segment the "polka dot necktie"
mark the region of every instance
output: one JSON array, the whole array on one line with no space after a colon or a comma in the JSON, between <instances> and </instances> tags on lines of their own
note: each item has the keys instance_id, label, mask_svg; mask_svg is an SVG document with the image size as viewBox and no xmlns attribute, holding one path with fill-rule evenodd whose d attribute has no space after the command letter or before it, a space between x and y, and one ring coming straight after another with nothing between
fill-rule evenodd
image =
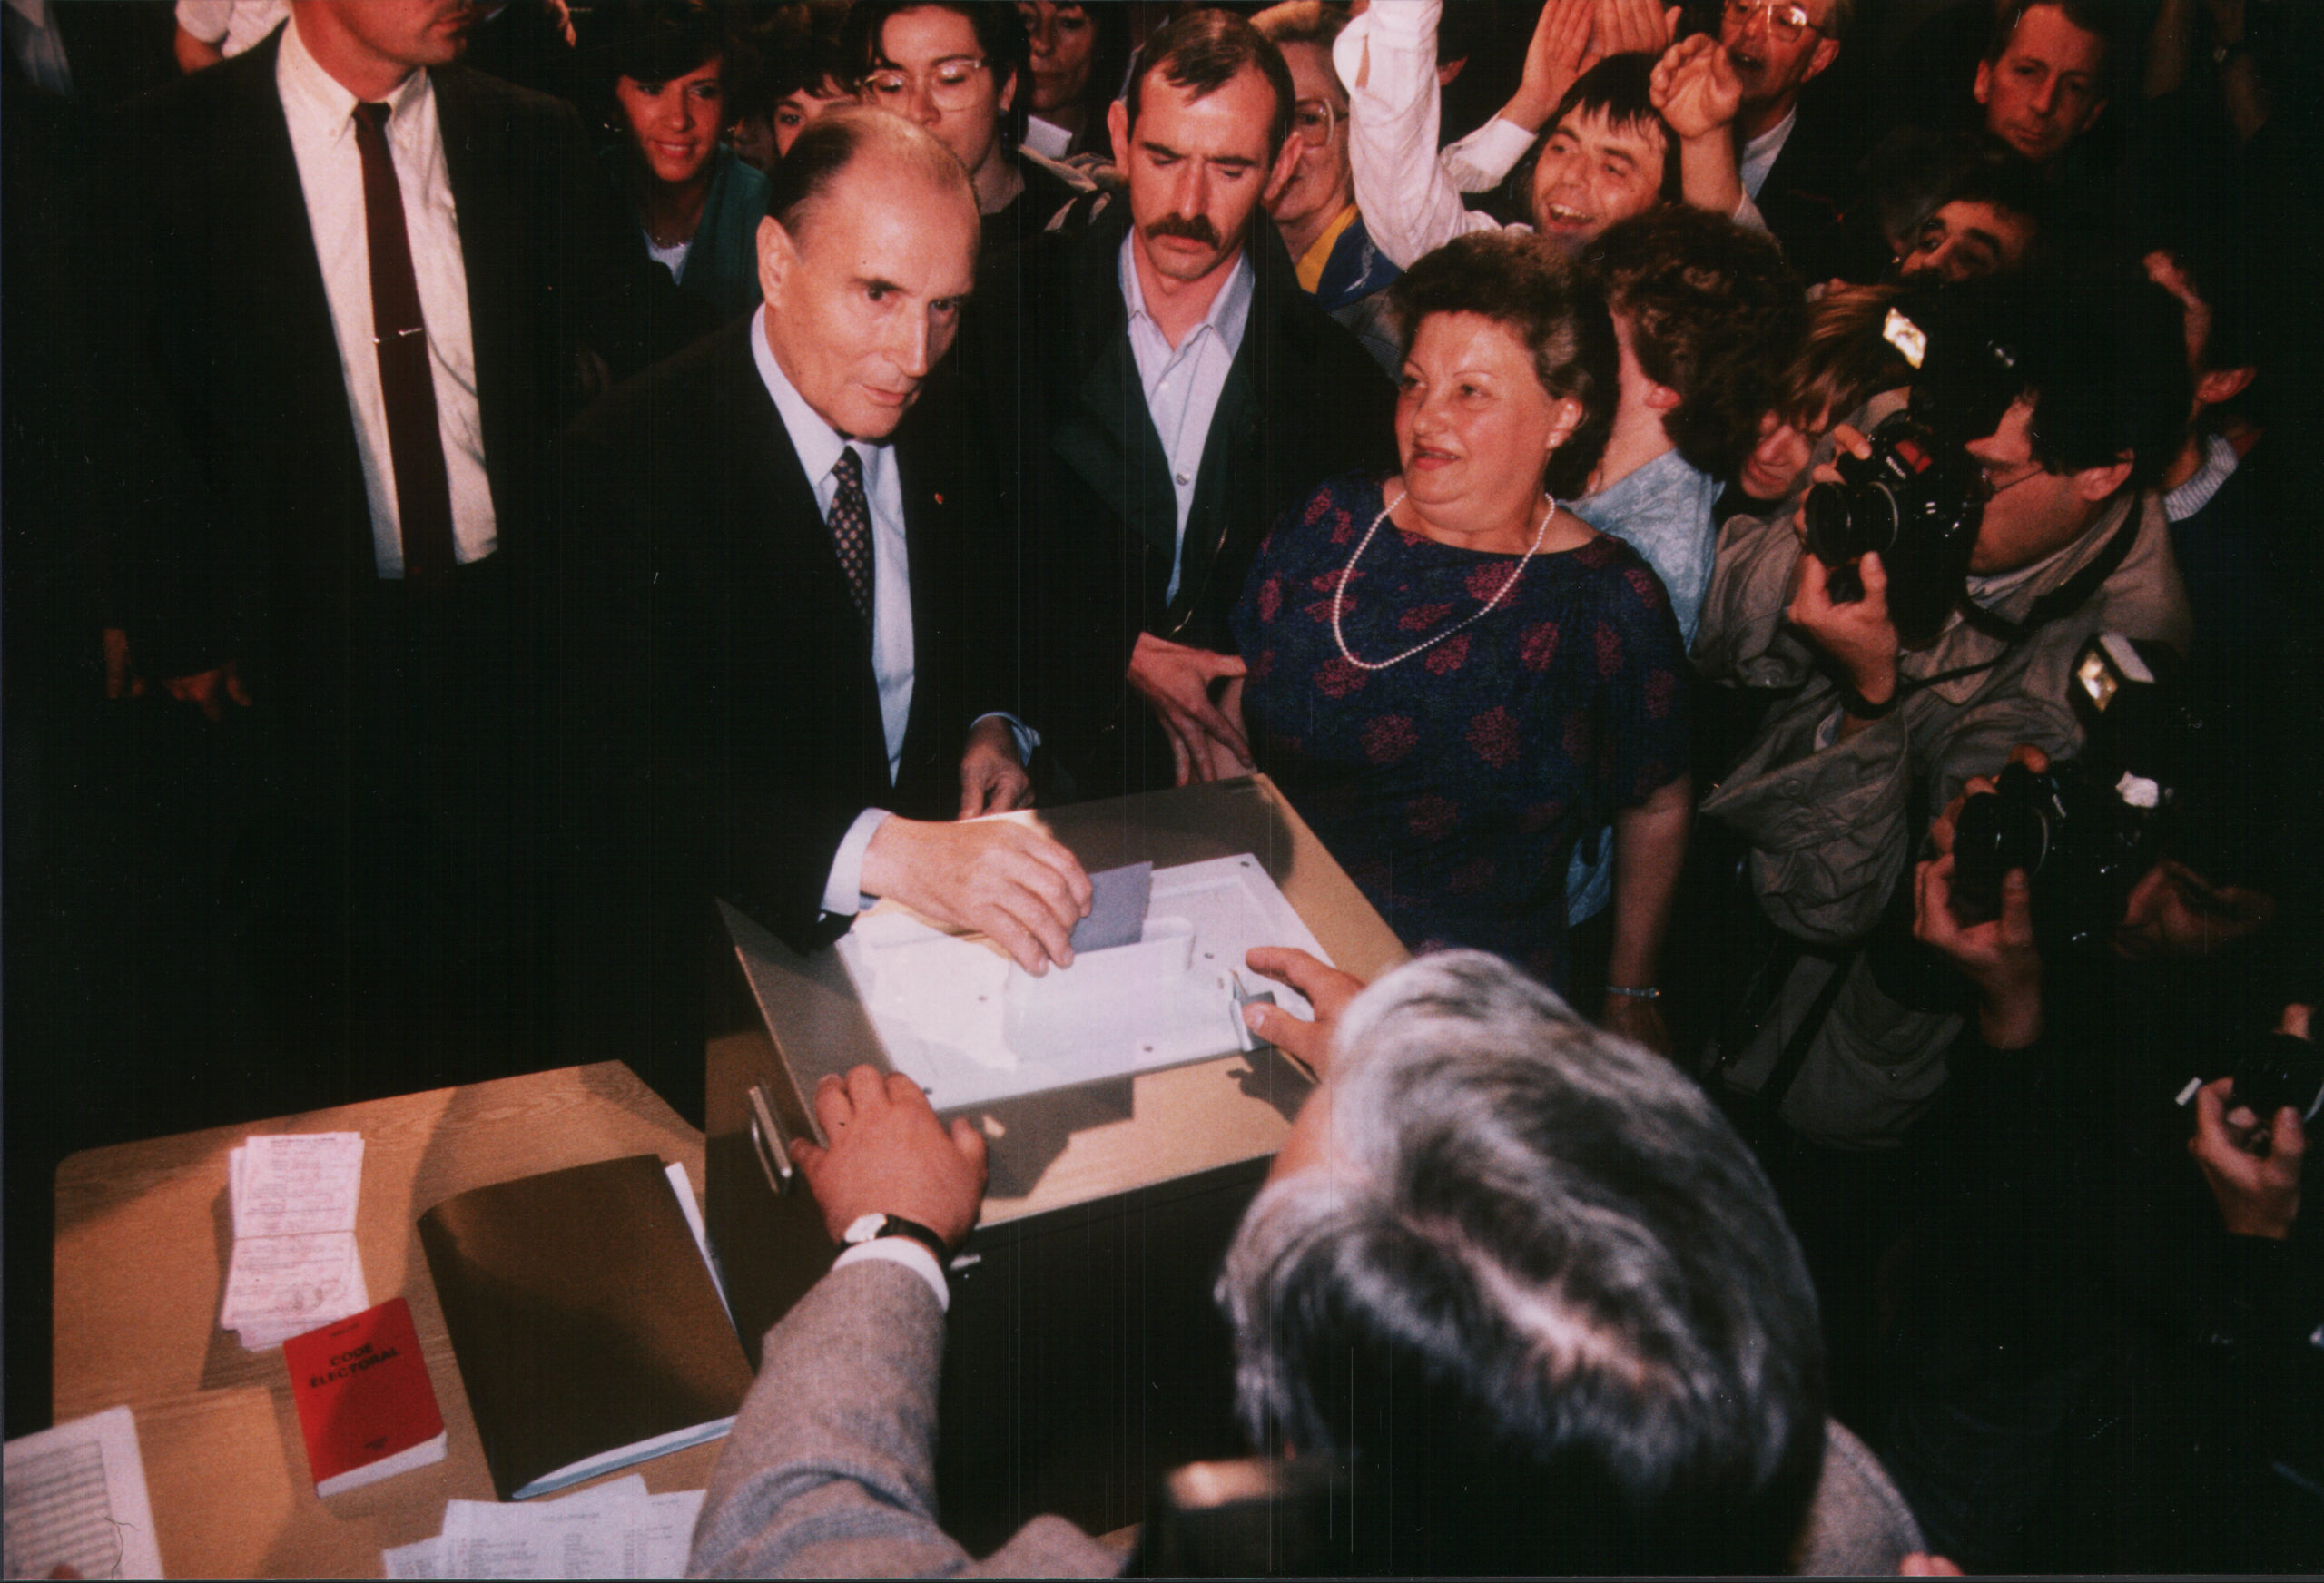
<instances>
[{"instance_id":1,"label":"polka dot necktie","mask_svg":"<svg viewBox=\"0 0 2324 1583\"><path fill-rule=\"evenodd\" d=\"M862 484L862 462L852 447L846 447L831 470L839 484L827 517L840 564L848 579L854 604L865 622L872 619L873 598L872 573L873 556L868 501Z\"/></svg>"}]
</instances>

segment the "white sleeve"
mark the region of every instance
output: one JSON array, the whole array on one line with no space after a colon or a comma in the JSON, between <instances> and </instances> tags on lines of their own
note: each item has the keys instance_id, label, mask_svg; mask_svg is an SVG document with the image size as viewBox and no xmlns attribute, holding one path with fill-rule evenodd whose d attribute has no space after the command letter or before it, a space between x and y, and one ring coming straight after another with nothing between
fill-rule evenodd
<instances>
[{"instance_id":1,"label":"white sleeve","mask_svg":"<svg viewBox=\"0 0 2324 1583\"><path fill-rule=\"evenodd\" d=\"M1488 192L1503 181L1534 143L1537 135L1496 114L1480 128L1446 147L1440 153L1439 162L1456 188L1462 192Z\"/></svg>"},{"instance_id":2,"label":"white sleeve","mask_svg":"<svg viewBox=\"0 0 2324 1583\"><path fill-rule=\"evenodd\" d=\"M1355 199L1372 241L1400 268L1407 268L1433 249L1470 231L1499 228L1492 217L1468 210L1438 158L1440 104L1434 62L1435 37L1442 0L1378 0L1343 31L1334 46L1334 64L1350 96L1351 157Z\"/></svg>"},{"instance_id":3,"label":"white sleeve","mask_svg":"<svg viewBox=\"0 0 2324 1583\"><path fill-rule=\"evenodd\" d=\"M872 837L890 816L889 811L870 807L858 815L838 848L829 874L822 905L823 912L833 915L852 915L865 908L860 883L865 854Z\"/></svg>"},{"instance_id":4,"label":"white sleeve","mask_svg":"<svg viewBox=\"0 0 2324 1583\"><path fill-rule=\"evenodd\" d=\"M913 1272L929 1288L942 1310L949 1312L949 1286L944 1271L931 1249L911 1237L887 1236L846 1247L834 1261L832 1270L868 1261L890 1261Z\"/></svg>"},{"instance_id":5,"label":"white sleeve","mask_svg":"<svg viewBox=\"0 0 2324 1583\"><path fill-rule=\"evenodd\" d=\"M1739 227L1768 234L1768 228L1749 192L1745 190L1731 218Z\"/></svg>"},{"instance_id":6,"label":"white sleeve","mask_svg":"<svg viewBox=\"0 0 2324 1583\"><path fill-rule=\"evenodd\" d=\"M233 0L177 0L174 14L177 25L196 40L214 46L225 40L229 33Z\"/></svg>"}]
</instances>

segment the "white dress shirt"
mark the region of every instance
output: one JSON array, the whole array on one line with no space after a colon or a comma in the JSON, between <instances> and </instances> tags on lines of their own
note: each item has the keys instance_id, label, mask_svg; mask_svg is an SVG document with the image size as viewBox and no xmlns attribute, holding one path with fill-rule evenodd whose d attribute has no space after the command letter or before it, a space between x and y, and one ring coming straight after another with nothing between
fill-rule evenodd
<instances>
[{"instance_id":1,"label":"white dress shirt","mask_svg":"<svg viewBox=\"0 0 2324 1583\"><path fill-rule=\"evenodd\" d=\"M1334 66L1350 98L1350 158L1355 199L1373 242L1399 268L1409 269L1419 258L1462 233L1500 228L1492 217L1465 207L1456 182L1439 160L1440 95L1435 75L1434 47L1441 0L1380 0L1344 27L1334 46ZM1490 185L1508 171L1489 172L1492 152L1466 146L1461 179ZM1532 141L1529 133L1508 157L1510 166Z\"/></svg>"},{"instance_id":2,"label":"white dress shirt","mask_svg":"<svg viewBox=\"0 0 2324 1583\"><path fill-rule=\"evenodd\" d=\"M765 335L764 306L753 314L749 338L755 364L813 490L819 512L827 520L840 485L832 472L843 449L852 447L862 461L863 487L871 515L873 565L872 657L883 724L891 787L899 772L915 682L909 558L901 487L891 445L842 437L805 401L774 358ZM861 874L864 851L889 811L874 808L861 812L840 844L828 879L822 906L827 913L852 913L862 909Z\"/></svg>"},{"instance_id":3,"label":"white dress shirt","mask_svg":"<svg viewBox=\"0 0 2324 1583\"><path fill-rule=\"evenodd\" d=\"M386 408L376 349L364 189L353 119L356 97L325 71L303 44L295 17L284 29L276 77L332 319L369 506L378 574L385 579L403 576L403 556ZM464 259L438 115L428 72L413 71L389 96L388 142L401 192L409 241L430 354L430 368L449 485L456 557L463 565L484 558L497 548L497 524L486 466Z\"/></svg>"},{"instance_id":4,"label":"white dress shirt","mask_svg":"<svg viewBox=\"0 0 2324 1583\"><path fill-rule=\"evenodd\" d=\"M1797 107L1767 132L1744 143L1740 152L1738 172L1747 195L1755 201L1796 126Z\"/></svg>"},{"instance_id":5,"label":"white dress shirt","mask_svg":"<svg viewBox=\"0 0 2324 1583\"><path fill-rule=\"evenodd\" d=\"M1215 295L1203 319L1173 348L1147 310L1132 251L1137 239L1125 237L1118 258L1119 282L1128 312L1128 333L1152 422L1169 465L1177 507L1177 546L1165 601L1175 599L1183 572L1185 537L1206 441L1217 405L1245 334L1255 290L1255 273L1246 250L1238 255L1229 275Z\"/></svg>"}]
</instances>

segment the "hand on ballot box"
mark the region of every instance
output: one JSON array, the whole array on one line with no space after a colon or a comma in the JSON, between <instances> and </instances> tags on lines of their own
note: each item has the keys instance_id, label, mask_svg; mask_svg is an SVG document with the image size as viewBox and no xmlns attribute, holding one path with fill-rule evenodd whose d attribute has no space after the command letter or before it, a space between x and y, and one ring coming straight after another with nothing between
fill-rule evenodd
<instances>
[{"instance_id":1,"label":"hand on ballot box","mask_svg":"<svg viewBox=\"0 0 2324 1583\"><path fill-rule=\"evenodd\" d=\"M1308 1067L1320 1080L1328 1067L1332 1041L1341 1012L1365 986L1362 980L1295 948L1264 947L1252 949L1246 955L1246 965L1255 971L1293 988L1308 999L1317 1015L1314 1022L1300 1019L1281 1008L1266 1004L1250 1004L1244 1008L1245 1020L1254 1033Z\"/></svg>"},{"instance_id":2,"label":"hand on ballot box","mask_svg":"<svg viewBox=\"0 0 2324 1583\"><path fill-rule=\"evenodd\" d=\"M1089 880L1074 854L1048 835L1024 823L1002 820L928 822L892 817L881 823L864 851L862 887L869 894L892 899L940 924L969 928L992 938L1027 973L1042 974L1049 963L1068 967L1073 959L1069 939L1074 924L1089 911L1092 893Z\"/></svg>"},{"instance_id":3,"label":"hand on ballot box","mask_svg":"<svg viewBox=\"0 0 2324 1583\"><path fill-rule=\"evenodd\" d=\"M812 1097L816 1119L830 1141L828 1146L796 1139L790 1146L835 1243L843 1242L848 1227L865 1214L892 1214L935 1230L956 1253L976 1223L987 1181L987 1147L984 1136L965 1119L954 1119L948 1132L916 1082L901 1074L885 1074L867 1064L855 1067L845 1077L823 1076Z\"/></svg>"}]
</instances>

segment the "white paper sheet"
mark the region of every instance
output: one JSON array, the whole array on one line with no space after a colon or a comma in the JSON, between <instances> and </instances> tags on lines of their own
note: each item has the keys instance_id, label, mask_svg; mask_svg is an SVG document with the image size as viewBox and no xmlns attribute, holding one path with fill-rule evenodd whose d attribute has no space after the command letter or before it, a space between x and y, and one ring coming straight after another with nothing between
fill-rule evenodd
<instances>
[{"instance_id":1,"label":"white paper sheet","mask_svg":"<svg viewBox=\"0 0 2324 1583\"><path fill-rule=\"evenodd\" d=\"M255 1351L280 1344L281 1341L371 1307L354 1234L339 1232L309 1235L253 1237L235 1242L220 1320L221 1326L238 1332L245 1348Z\"/></svg>"},{"instance_id":2,"label":"white paper sheet","mask_svg":"<svg viewBox=\"0 0 2324 1583\"><path fill-rule=\"evenodd\" d=\"M161 1578L163 1575L132 1411L121 1406L6 1442L5 1454L5 1571L8 1578L44 1578L64 1565L83 1578Z\"/></svg>"},{"instance_id":3,"label":"white paper sheet","mask_svg":"<svg viewBox=\"0 0 2324 1583\"><path fill-rule=\"evenodd\" d=\"M695 1490L651 1496L641 1475L631 1475L597 1488L556 1499L514 1504L458 1500L448 1501L442 1532L438 1538L383 1551L384 1568L389 1578L670 1578L683 1574L704 1491Z\"/></svg>"},{"instance_id":4,"label":"white paper sheet","mask_svg":"<svg viewBox=\"0 0 2324 1583\"><path fill-rule=\"evenodd\" d=\"M926 1087L936 1108L947 1110L1216 1057L1242 1048L1240 1015L1229 986L1235 973L1247 990L1271 990L1285 1008L1304 1018L1312 1010L1295 992L1255 975L1243 963L1247 949L1265 945L1295 946L1330 959L1255 857L1248 854L1156 870L1142 943L1079 956L1074 967L1031 978L983 942L950 936L900 913L876 913L862 919L836 947L890 1062Z\"/></svg>"},{"instance_id":5,"label":"white paper sheet","mask_svg":"<svg viewBox=\"0 0 2324 1583\"><path fill-rule=\"evenodd\" d=\"M732 1322L732 1311L725 1293L722 1271L708 1242L705 1224L699 1206L692 1191L688 1175L683 1163L672 1163L665 1166L665 1173L722 1303Z\"/></svg>"},{"instance_id":6,"label":"white paper sheet","mask_svg":"<svg viewBox=\"0 0 2324 1583\"><path fill-rule=\"evenodd\" d=\"M359 1198L364 1141L359 1132L340 1132L252 1136L229 1154L230 1203L236 1237L219 1323L236 1332L246 1351L266 1351L289 1338L370 1307L354 1232Z\"/></svg>"},{"instance_id":7,"label":"white paper sheet","mask_svg":"<svg viewBox=\"0 0 2324 1583\"><path fill-rule=\"evenodd\" d=\"M235 1237L284 1236L355 1230L364 1142L358 1132L252 1136L229 1157Z\"/></svg>"}]
</instances>

